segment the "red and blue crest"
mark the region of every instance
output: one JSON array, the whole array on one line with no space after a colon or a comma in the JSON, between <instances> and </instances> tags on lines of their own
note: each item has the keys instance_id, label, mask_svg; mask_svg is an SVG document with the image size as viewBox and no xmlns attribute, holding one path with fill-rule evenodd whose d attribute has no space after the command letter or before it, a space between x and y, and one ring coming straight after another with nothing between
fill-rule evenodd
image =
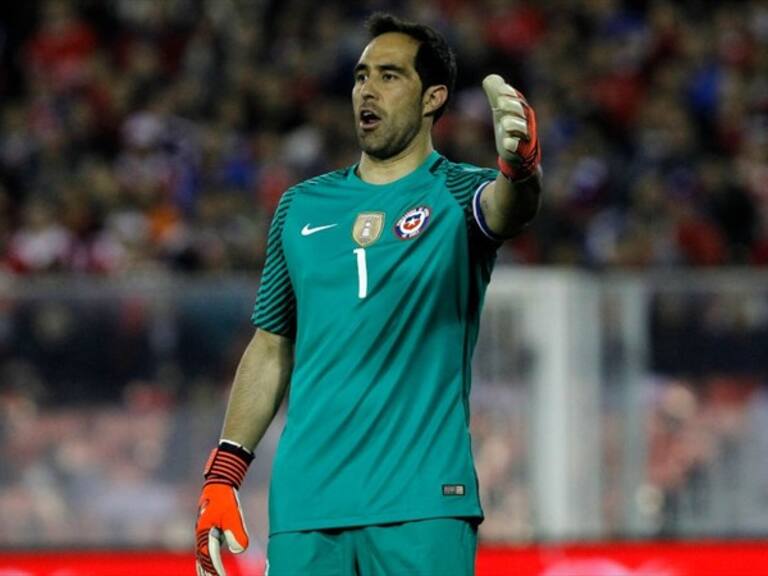
<instances>
[{"instance_id":1,"label":"red and blue crest","mask_svg":"<svg viewBox=\"0 0 768 576\"><path fill-rule=\"evenodd\" d=\"M394 231L398 237L405 240L414 238L421 234L429 225L431 212L429 207L425 206L420 206L407 211L396 223L394 227Z\"/></svg>"}]
</instances>

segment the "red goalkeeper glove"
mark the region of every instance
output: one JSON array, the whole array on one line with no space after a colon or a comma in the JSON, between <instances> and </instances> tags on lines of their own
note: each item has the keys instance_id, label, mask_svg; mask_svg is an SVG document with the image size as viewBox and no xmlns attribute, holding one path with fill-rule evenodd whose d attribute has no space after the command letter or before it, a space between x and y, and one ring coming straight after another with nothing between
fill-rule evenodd
<instances>
[{"instance_id":1,"label":"red goalkeeper glove","mask_svg":"<svg viewBox=\"0 0 768 576\"><path fill-rule=\"evenodd\" d=\"M504 81L502 77L494 74L486 77L482 82L493 113L494 132L497 151L499 155L498 164L502 173L511 180L525 179L538 171L541 160L541 151L538 140L536 118L534 111L529 105L522 94Z\"/></svg>"},{"instance_id":2,"label":"red goalkeeper glove","mask_svg":"<svg viewBox=\"0 0 768 576\"><path fill-rule=\"evenodd\" d=\"M204 474L205 482L200 496L196 527L196 566L198 576L226 576L221 557L220 547L225 540L230 551L237 554L242 552L248 547L249 539L239 502L237 491L242 483L253 455L239 445L226 441L221 441L218 447L212 451L206 465Z\"/></svg>"}]
</instances>

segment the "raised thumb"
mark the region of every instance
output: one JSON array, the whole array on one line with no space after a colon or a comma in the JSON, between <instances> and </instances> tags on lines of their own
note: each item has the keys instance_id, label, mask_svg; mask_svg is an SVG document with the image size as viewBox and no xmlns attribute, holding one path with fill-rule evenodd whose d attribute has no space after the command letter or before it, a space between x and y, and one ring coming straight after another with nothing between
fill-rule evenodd
<instances>
[{"instance_id":1,"label":"raised thumb","mask_svg":"<svg viewBox=\"0 0 768 576\"><path fill-rule=\"evenodd\" d=\"M482 83L482 86L485 92L491 107L496 109L499 95L505 92L506 83L502 77L496 74L492 74L487 76L486 76Z\"/></svg>"}]
</instances>

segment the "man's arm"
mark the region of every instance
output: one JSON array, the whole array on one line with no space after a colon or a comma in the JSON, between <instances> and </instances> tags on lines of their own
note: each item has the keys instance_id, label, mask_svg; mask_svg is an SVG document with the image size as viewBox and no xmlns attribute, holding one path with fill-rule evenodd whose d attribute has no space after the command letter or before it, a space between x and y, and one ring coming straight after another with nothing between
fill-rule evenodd
<instances>
[{"instance_id":1,"label":"man's arm","mask_svg":"<svg viewBox=\"0 0 768 576\"><path fill-rule=\"evenodd\" d=\"M251 452L262 437L275 415L282 401L289 382L293 364L293 340L261 330L257 330L243 354L236 371L222 430L222 439L241 445Z\"/></svg>"},{"instance_id":2,"label":"man's arm","mask_svg":"<svg viewBox=\"0 0 768 576\"><path fill-rule=\"evenodd\" d=\"M514 181L507 178L504 174L500 173L496 180L485 188L480 194L480 205L487 225L494 234L502 238L508 238L513 236L532 220L538 211L541 202L541 173L538 169L535 173L524 179Z\"/></svg>"},{"instance_id":3,"label":"man's arm","mask_svg":"<svg viewBox=\"0 0 768 576\"><path fill-rule=\"evenodd\" d=\"M501 238L508 238L519 232L536 214L540 206L541 188L541 153L538 139L535 113L521 93L509 85L499 75L490 75L484 79L483 84L492 111L496 147L499 155L498 164L501 172L495 181L481 191L479 202L485 224L493 234Z\"/></svg>"},{"instance_id":4,"label":"man's arm","mask_svg":"<svg viewBox=\"0 0 768 576\"><path fill-rule=\"evenodd\" d=\"M221 441L211 454L205 467L205 482L200 496L196 529L196 568L198 576L226 576L219 549L225 540L231 552L241 553L248 547L249 539L237 494L253 457L252 451L268 427L281 403L288 385L293 363L293 343L290 339L257 329L243 354L237 368L224 422Z\"/></svg>"}]
</instances>

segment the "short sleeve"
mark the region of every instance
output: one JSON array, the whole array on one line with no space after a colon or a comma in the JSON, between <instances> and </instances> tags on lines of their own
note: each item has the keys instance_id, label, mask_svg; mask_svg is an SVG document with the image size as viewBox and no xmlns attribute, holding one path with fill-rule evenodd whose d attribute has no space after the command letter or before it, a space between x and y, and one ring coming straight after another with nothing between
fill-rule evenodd
<instances>
[{"instance_id":1,"label":"short sleeve","mask_svg":"<svg viewBox=\"0 0 768 576\"><path fill-rule=\"evenodd\" d=\"M484 189L494 181L492 180L485 180L478 185L473 194L471 206L474 224L482 235L488 240L493 243L499 244L503 243L504 238L494 233L488 225L481 207L481 195Z\"/></svg>"},{"instance_id":2,"label":"short sleeve","mask_svg":"<svg viewBox=\"0 0 768 576\"><path fill-rule=\"evenodd\" d=\"M476 174L471 198L466 208L469 236L470 251L472 255L473 261L485 283L489 282L499 249L505 240L494 234L487 225L479 203L481 192L490 184L494 182L498 173L494 170L484 169Z\"/></svg>"},{"instance_id":3,"label":"short sleeve","mask_svg":"<svg viewBox=\"0 0 768 576\"><path fill-rule=\"evenodd\" d=\"M283 244L283 231L285 219L293 197L293 189L288 189L281 198L269 229L267 244L267 254L257 298L251 318L252 324L268 332L291 338L295 338L296 328L296 304L295 295L289 274Z\"/></svg>"},{"instance_id":4,"label":"short sleeve","mask_svg":"<svg viewBox=\"0 0 768 576\"><path fill-rule=\"evenodd\" d=\"M481 209L479 200L483 189L496 180L499 171L486 168L480 168L467 164L452 164L448 172L447 183L448 188L464 211L468 228L471 244L481 249L486 246L497 248L504 240L495 235L487 225Z\"/></svg>"},{"instance_id":5,"label":"short sleeve","mask_svg":"<svg viewBox=\"0 0 768 576\"><path fill-rule=\"evenodd\" d=\"M481 191L496 179L499 172L493 169L481 168L467 164L448 164L446 182L448 190L454 197L457 203L461 206L466 222L471 263L470 268L477 274L477 278L486 285L490 278L495 263L498 250L502 244L502 240L494 236L485 224L482 213L479 209L478 201Z\"/></svg>"}]
</instances>

